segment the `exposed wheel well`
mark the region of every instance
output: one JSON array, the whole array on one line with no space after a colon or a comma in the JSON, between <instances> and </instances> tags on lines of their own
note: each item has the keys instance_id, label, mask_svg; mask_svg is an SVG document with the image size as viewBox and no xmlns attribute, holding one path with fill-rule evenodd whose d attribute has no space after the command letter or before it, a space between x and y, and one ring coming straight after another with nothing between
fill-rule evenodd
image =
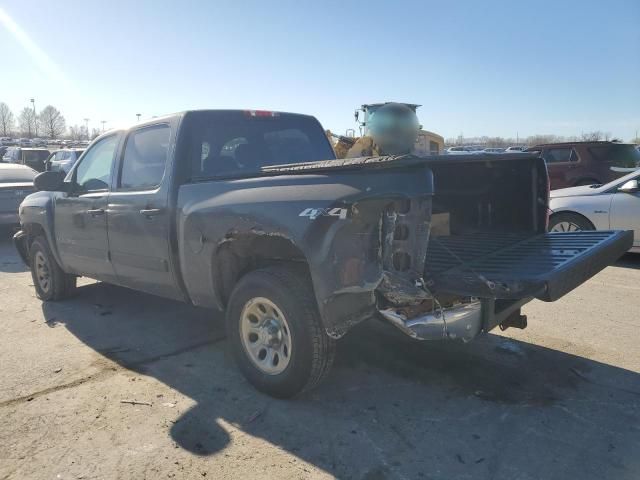
<instances>
[{"instance_id":1,"label":"exposed wheel well","mask_svg":"<svg viewBox=\"0 0 640 480\"><path fill-rule=\"evenodd\" d=\"M290 240L284 237L267 234L244 234L231 237L217 249L212 262L212 270L214 291L221 305L225 306L238 280L248 272L268 266L285 264L294 265L306 274L310 276L307 261L302 251Z\"/></svg>"}]
</instances>

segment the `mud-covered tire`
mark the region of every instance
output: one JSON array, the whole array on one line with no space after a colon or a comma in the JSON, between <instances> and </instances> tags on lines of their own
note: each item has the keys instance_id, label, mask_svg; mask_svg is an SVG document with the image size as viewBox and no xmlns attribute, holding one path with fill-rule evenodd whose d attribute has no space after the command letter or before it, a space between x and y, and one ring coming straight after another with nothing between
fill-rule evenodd
<instances>
[{"instance_id":1,"label":"mud-covered tire","mask_svg":"<svg viewBox=\"0 0 640 480\"><path fill-rule=\"evenodd\" d=\"M570 212L561 212L551 216L549 220L549 225L548 230L551 232L567 232L574 231L595 230L594 225L585 217L579 214Z\"/></svg>"},{"instance_id":2,"label":"mud-covered tire","mask_svg":"<svg viewBox=\"0 0 640 480\"><path fill-rule=\"evenodd\" d=\"M42 300L47 301L55 301L67 298L73 294L76 288L76 284L77 276L65 273L58 264L49 247L47 240L44 237L40 236L34 239L29 249L29 257L32 277L37 296Z\"/></svg>"},{"instance_id":3,"label":"mud-covered tire","mask_svg":"<svg viewBox=\"0 0 640 480\"><path fill-rule=\"evenodd\" d=\"M276 266L250 272L240 279L231 294L226 313L226 321L227 333L232 351L239 368L248 381L256 388L265 393L278 398L289 398L313 388L320 383L330 370L335 356L335 341L326 334L321 321L316 301L308 275L294 268ZM289 357L283 371L267 373L257 363L256 356L251 354L249 345L242 326L246 319L246 309L255 304L257 299L262 299L267 303L273 304L286 320L290 344ZM266 320L254 324L258 326Z\"/></svg>"}]
</instances>

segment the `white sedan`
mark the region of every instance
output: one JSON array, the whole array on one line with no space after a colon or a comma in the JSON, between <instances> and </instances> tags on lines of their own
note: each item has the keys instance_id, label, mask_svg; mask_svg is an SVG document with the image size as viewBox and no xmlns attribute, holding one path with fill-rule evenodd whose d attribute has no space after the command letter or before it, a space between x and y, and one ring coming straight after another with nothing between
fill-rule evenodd
<instances>
[{"instance_id":1,"label":"white sedan","mask_svg":"<svg viewBox=\"0 0 640 480\"><path fill-rule=\"evenodd\" d=\"M549 224L549 230L553 232L559 232L583 230L634 230L634 243L631 251L640 252L640 169L605 185L582 186L555 190L551 192L550 208L552 212Z\"/></svg>"}]
</instances>

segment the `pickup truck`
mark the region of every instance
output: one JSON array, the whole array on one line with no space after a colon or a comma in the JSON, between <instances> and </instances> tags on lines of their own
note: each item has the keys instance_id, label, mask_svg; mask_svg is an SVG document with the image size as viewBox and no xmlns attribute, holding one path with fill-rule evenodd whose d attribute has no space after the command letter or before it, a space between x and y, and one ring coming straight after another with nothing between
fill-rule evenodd
<instances>
[{"instance_id":1,"label":"pickup truck","mask_svg":"<svg viewBox=\"0 0 640 480\"><path fill-rule=\"evenodd\" d=\"M375 157L337 160L319 122L311 116L265 111L187 111L101 135L88 148L69 172L43 172L35 178L36 190L19 207L21 230L13 237L18 251L31 270L37 295L44 301L62 300L74 292L78 275L226 312L226 328L239 369L256 388L276 397L291 397L318 384L332 366L336 341L365 319L380 318L417 340L469 340L490 329L527 326L520 307L534 298L554 301L617 259L632 246L633 233L618 230L546 234L549 202L548 178L544 160L531 154Z\"/></svg>"}]
</instances>

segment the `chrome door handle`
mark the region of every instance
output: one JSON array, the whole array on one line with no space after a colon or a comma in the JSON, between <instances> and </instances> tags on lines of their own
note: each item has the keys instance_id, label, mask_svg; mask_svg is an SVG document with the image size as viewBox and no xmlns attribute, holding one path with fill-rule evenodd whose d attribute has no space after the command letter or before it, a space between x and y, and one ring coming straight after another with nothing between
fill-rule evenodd
<instances>
[{"instance_id":1,"label":"chrome door handle","mask_svg":"<svg viewBox=\"0 0 640 480\"><path fill-rule=\"evenodd\" d=\"M102 215L105 213L105 210L101 208L97 208L99 209L91 209L87 210L87 213L93 216Z\"/></svg>"},{"instance_id":2,"label":"chrome door handle","mask_svg":"<svg viewBox=\"0 0 640 480\"><path fill-rule=\"evenodd\" d=\"M151 208L149 209L142 209L138 212L142 215L147 216L145 217L150 217L159 215L163 213L163 209L155 208Z\"/></svg>"}]
</instances>

